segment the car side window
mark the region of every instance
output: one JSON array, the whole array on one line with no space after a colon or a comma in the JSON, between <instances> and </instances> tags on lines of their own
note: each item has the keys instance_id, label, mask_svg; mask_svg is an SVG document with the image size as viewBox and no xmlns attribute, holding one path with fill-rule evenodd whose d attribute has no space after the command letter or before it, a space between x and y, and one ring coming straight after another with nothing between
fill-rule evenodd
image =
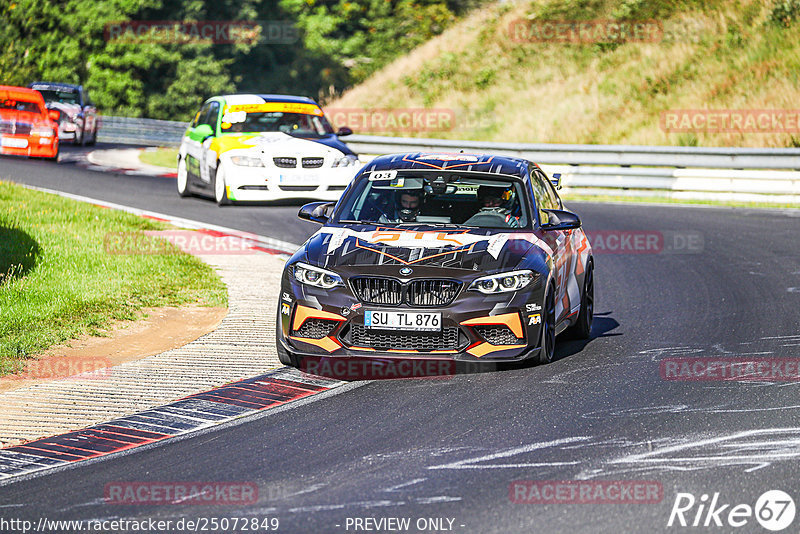
<instances>
[{"instance_id":1,"label":"car side window","mask_svg":"<svg viewBox=\"0 0 800 534\"><path fill-rule=\"evenodd\" d=\"M210 106L207 115L204 120L202 124L208 124L215 132L218 122L218 118L220 106L219 102L214 101L210 103Z\"/></svg>"},{"instance_id":2,"label":"car side window","mask_svg":"<svg viewBox=\"0 0 800 534\"><path fill-rule=\"evenodd\" d=\"M199 126L200 124L204 124L204 120L207 115L211 105L211 103L205 103L197 113L194 118L191 124L192 128Z\"/></svg>"},{"instance_id":3,"label":"car side window","mask_svg":"<svg viewBox=\"0 0 800 534\"><path fill-rule=\"evenodd\" d=\"M542 181L536 168L531 165L529 168L530 173L531 183L533 190L536 207L538 211L541 224L547 224L549 217L543 209L549 209L549 202Z\"/></svg>"},{"instance_id":4,"label":"car side window","mask_svg":"<svg viewBox=\"0 0 800 534\"><path fill-rule=\"evenodd\" d=\"M543 185L546 201L546 208L551 209L561 209L561 205L560 200L552 184L543 172L537 170L536 173Z\"/></svg>"}]
</instances>

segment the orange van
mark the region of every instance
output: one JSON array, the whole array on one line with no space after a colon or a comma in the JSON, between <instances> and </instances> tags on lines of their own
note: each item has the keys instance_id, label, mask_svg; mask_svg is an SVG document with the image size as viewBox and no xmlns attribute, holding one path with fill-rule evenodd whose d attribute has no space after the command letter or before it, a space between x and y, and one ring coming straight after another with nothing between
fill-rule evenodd
<instances>
[{"instance_id":1,"label":"orange van","mask_svg":"<svg viewBox=\"0 0 800 534\"><path fill-rule=\"evenodd\" d=\"M40 157L56 160L59 152L58 133L58 122L59 112L54 110L47 110L42 96L39 92L28 88L0 85L0 154Z\"/></svg>"}]
</instances>

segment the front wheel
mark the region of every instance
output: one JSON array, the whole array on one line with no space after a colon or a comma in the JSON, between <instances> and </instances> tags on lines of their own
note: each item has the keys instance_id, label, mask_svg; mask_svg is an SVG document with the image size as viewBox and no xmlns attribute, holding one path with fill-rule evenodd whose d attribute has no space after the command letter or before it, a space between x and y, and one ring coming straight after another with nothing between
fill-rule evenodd
<instances>
[{"instance_id":1,"label":"front wheel","mask_svg":"<svg viewBox=\"0 0 800 534\"><path fill-rule=\"evenodd\" d=\"M179 196L183 197L187 197L191 195L188 185L188 174L186 166L185 158L181 158L178 163L177 176L176 180L177 184L177 188Z\"/></svg>"},{"instance_id":2,"label":"front wheel","mask_svg":"<svg viewBox=\"0 0 800 534\"><path fill-rule=\"evenodd\" d=\"M75 134L74 140L74 144L80 146L86 146L86 133L82 124L80 127L76 129Z\"/></svg>"},{"instance_id":3,"label":"front wheel","mask_svg":"<svg viewBox=\"0 0 800 534\"><path fill-rule=\"evenodd\" d=\"M226 188L224 168L220 161L217 165L214 182L215 198L216 201L219 206L230 204L230 201L228 197Z\"/></svg>"},{"instance_id":4,"label":"front wheel","mask_svg":"<svg viewBox=\"0 0 800 534\"><path fill-rule=\"evenodd\" d=\"M91 138L87 141L87 145L89 145L93 146L96 144L97 140L97 126L95 122L95 127L92 134Z\"/></svg>"},{"instance_id":5,"label":"front wheel","mask_svg":"<svg viewBox=\"0 0 800 534\"><path fill-rule=\"evenodd\" d=\"M555 295L556 291L555 287L552 283L548 289L545 298L545 303L543 311L542 333L540 345L539 360L540 365L550 363L554 360L555 346L555 339L556 335L555 330Z\"/></svg>"},{"instance_id":6,"label":"front wheel","mask_svg":"<svg viewBox=\"0 0 800 534\"><path fill-rule=\"evenodd\" d=\"M591 334L591 328L593 320L594 302L593 263L590 259L587 263L586 270L584 277L584 285L581 297L581 306L579 314L575 324L568 329L565 333L569 339L589 339Z\"/></svg>"}]
</instances>

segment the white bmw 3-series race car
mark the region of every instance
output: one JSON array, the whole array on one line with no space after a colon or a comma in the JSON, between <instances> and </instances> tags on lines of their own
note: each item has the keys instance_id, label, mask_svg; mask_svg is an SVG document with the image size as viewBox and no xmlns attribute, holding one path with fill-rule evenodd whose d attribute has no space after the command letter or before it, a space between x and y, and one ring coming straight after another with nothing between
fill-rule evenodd
<instances>
[{"instance_id":1,"label":"white bmw 3-series race car","mask_svg":"<svg viewBox=\"0 0 800 534\"><path fill-rule=\"evenodd\" d=\"M208 99L197 113L183 138L178 155L177 188L181 196L198 195L213 196L219 205L240 201L266 201L297 198L336 201L359 169L358 157L337 137L353 133L348 127L335 132L319 106L310 98L280 95L239 94L219 96Z\"/></svg>"}]
</instances>

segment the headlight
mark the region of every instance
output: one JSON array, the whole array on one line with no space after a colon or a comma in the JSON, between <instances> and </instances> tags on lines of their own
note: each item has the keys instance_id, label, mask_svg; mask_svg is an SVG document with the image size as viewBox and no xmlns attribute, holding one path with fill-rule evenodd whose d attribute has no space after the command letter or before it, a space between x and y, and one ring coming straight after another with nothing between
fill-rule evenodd
<instances>
[{"instance_id":1,"label":"headlight","mask_svg":"<svg viewBox=\"0 0 800 534\"><path fill-rule=\"evenodd\" d=\"M41 137L53 137L55 134L53 130L49 127L35 127L31 130L31 134Z\"/></svg>"},{"instance_id":2,"label":"headlight","mask_svg":"<svg viewBox=\"0 0 800 534\"><path fill-rule=\"evenodd\" d=\"M332 167L346 167L353 166L357 165L358 161L357 157L353 155L347 155L345 156L334 160Z\"/></svg>"},{"instance_id":3,"label":"headlight","mask_svg":"<svg viewBox=\"0 0 800 534\"><path fill-rule=\"evenodd\" d=\"M478 291L484 294L492 294L517 291L527 286L539 276L531 270L521 270L482 277L473 281L469 287L470 290Z\"/></svg>"},{"instance_id":4,"label":"headlight","mask_svg":"<svg viewBox=\"0 0 800 534\"><path fill-rule=\"evenodd\" d=\"M341 277L335 273L331 272L327 270L301 263L297 263L292 267L294 278L301 283L325 289L330 289L339 285L343 285Z\"/></svg>"},{"instance_id":5,"label":"headlight","mask_svg":"<svg viewBox=\"0 0 800 534\"><path fill-rule=\"evenodd\" d=\"M259 158L245 156L231 156L231 162L235 165L241 166L258 167L264 167L263 161Z\"/></svg>"}]
</instances>

